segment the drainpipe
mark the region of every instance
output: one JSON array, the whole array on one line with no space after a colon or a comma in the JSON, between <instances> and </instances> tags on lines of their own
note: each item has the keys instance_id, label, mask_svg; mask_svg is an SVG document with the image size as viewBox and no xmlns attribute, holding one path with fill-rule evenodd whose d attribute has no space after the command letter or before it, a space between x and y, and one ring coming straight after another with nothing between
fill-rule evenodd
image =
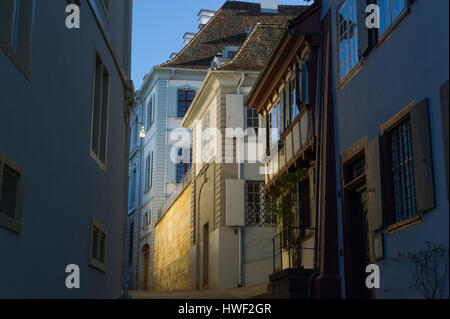
<instances>
[{"instance_id":1,"label":"drainpipe","mask_svg":"<svg viewBox=\"0 0 450 319\"><path fill-rule=\"evenodd\" d=\"M136 224L137 228L136 235L137 241L136 239L137 247L138 248L141 241L141 228L140 224L141 220L141 176L142 162L144 158L143 151L143 140L145 139L139 137L140 149L140 158L138 168L136 171L138 172L137 176L138 184L137 190L138 194L138 201L135 206L136 214ZM140 261L140 250L138 250L136 256L136 274L137 282L139 285ZM142 101L138 101L138 103L141 108L141 120L143 120L143 108ZM136 181L134 181L134 187L136 187ZM144 122L139 121L140 124ZM133 123L130 124L133 125Z\"/></svg>"},{"instance_id":2,"label":"drainpipe","mask_svg":"<svg viewBox=\"0 0 450 319\"><path fill-rule=\"evenodd\" d=\"M288 29L289 35L294 36L301 35L306 36L311 35L309 36L320 35L320 45L318 51L318 67L317 74L316 97L316 104L315 108L317 113L317 134L316 157L315 198L315 209L314 242L314 272L308 279L308 298L312 299L312 281L318 274L318 256L319 234L319 194L320 188L319 186L320 176L321 141L322 137L322 122L321 118L322 114L322 101L323 93L322 95L323 79L322 66L323 60L324 36L322 31L310 32L293 31L290 27Z\"/></svg>"},{"instance_id":3,"label":"drainpipe","mask_svg":"<svg viewBox=\"0 0 450 319\"><path fill-rule=\"evenodd\" d=\"M123 261L122 276L122 285L123 293L122 298L127 299L133 298L128 294L128 256L129 252L128 250L129 246L127 243L126 239L130 235L127 233L129 228L128 221L128 203L129 181L127 177L125 180L125 189L127 190L124 196L125 198L125 214L123 222L124 230L124 237L122 241L124 246L122 250L124 255ZM125 176L129 177L128 176L130 137L128 126L129 128L129 120L126 124L125 143L125 163L124 168ZM126 98L128 93L134 94L134 88L132 82L128 82L129 88L124 90L125 96ZM131 102L128 99L125 112L128 112L128 107L132 107ZM132 98L129 95L128 98Z\"/></svg>"},{"instance_id":4,"label":"drainpipe","mask_svg":"<svg viewBox=\"0 0 450 319\"><path fill-rule=\"evenodd\" d=\"M165 141L164 145L168 146L167 145L167 132L169 120L168 122L169 99L169 82L173 77L174 76L176 71L175 68L171 68L171 72L168 76L166 84L166 118L165 116L166 124L166 128ZM166 198L166 193L167 191L166 186L167 188L167 183L164 183L164 191L163 198L164 198L163 202L165 202ZM166 167L164 174L166 175L167 169ZM165 179L164 179L165 181L167 180ZM167 148L166 151L167 153Z\"/></svg>"},{"instance_id":5,"label":"drainpipe","mask_svg":"<svg viewBox=\"0 0 450 319\"><path fill-rule=\"evenodd\" d=\"M245 272L244 268L245 252L243 245L244 245L244 227L240 226L239 227L239 234L238 232L239 238L239 287L244 287L245 285ZM244 177L244 163L238 163L238 179L243 181ZM246 76L246 72L242 72L241 75L241 79L238 85L237 90L237 94L241 94L241 87L244 81ZM241 109L244 110L244 108ZM242 156L242 154L239 155ZM236 147L237 149L237 144ZM245 210L244 213L245 215Z\"/></svg>"}]
</instances>

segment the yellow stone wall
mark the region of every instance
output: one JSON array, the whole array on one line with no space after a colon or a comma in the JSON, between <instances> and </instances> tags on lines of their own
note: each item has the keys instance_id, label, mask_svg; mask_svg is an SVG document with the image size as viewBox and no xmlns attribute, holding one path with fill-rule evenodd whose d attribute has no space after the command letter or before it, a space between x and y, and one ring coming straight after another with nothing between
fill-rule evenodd
<instances>
[{"instance_id":1,"label":"yellow stone wall","mask_svg":"<svg viewBox=\"0 0 450 319\"><path fill-rule=\"evenodd\" d=\"M190 214L191 206L191 184L189 184L175 201L155 227L154 246L154 270L152 278L152 284L153 290L158 291L188 290L190 287L190 280L191 274L189 252L190 246L191 218Z\"/></svg>"}]
</instances>

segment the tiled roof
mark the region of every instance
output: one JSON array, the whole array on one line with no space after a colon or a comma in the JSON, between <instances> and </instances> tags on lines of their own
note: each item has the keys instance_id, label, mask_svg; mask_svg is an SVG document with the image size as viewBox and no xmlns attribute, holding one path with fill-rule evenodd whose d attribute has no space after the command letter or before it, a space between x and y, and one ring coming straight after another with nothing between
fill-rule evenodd
<instances>
[{"instance_id":1,"label":"tiled roof","mask_svg":"<svg viewBox=\"0 0 450 319\"><path fill-rule=\"evenodd\" d=\"M259 3L252 3L237 1L227 1L210 20L185 47L176 57L156 67L170 67L192 69L209 69L211 66L211 62L226 46L235 46L240 47L247 37L247 31L258 23L282 25L294 18L308 8L308 6L279 5L278 14L268 13L262 13L260 7Z\"/></svg>"},{"instance_id":2,"label":"tiled roof","mask_svg":"<svg viewBox=\"0 0 450 319\"><path fill-rule=\"evenodd\" d=\"M236 70L261 71L264 67L266 62L278 40L280 35L283 31L284 25L264 24L257 24L232 60L215 68L215 70Z\"/></svg>"}]
</instances>

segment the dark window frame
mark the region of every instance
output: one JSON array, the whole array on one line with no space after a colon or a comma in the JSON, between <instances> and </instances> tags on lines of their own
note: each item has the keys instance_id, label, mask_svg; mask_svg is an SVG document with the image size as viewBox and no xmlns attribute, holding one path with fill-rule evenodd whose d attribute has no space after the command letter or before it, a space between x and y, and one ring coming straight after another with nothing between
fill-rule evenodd
<instances>
[{"instance_id":1,"label":"dark window frame","mask_svg":"<svg viewBox=\"0 0 450 319\"><path fill-rule=\"evenodd\" d=\"M196 91L193 89L178 89L177 92L177 116L180 117L184 117L193 101L195 99ZM180 93L184 92L184 98L180 97ZM192 99L188 98L190 93L193 93Z\"/></svg>"}]
</instances>

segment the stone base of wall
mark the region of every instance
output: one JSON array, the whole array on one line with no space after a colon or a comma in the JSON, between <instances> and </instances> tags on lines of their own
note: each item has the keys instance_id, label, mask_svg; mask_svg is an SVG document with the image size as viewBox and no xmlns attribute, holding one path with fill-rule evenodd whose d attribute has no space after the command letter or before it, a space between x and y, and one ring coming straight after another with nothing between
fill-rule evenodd
<instances>
[{"instance_id":1,"label":"stone base of wall","mask_svg":"<svg viewBox=\"0 0 450 319\"><path fill-rule=\"evenodd\" d=\"M187 290L191 290L191 279L192 273L190 267L190 258L189 253L187 253L164 268L162 269L156 269L152 277L152 286L154 291L166 291Z\"/></svg>"}]
</instances>

